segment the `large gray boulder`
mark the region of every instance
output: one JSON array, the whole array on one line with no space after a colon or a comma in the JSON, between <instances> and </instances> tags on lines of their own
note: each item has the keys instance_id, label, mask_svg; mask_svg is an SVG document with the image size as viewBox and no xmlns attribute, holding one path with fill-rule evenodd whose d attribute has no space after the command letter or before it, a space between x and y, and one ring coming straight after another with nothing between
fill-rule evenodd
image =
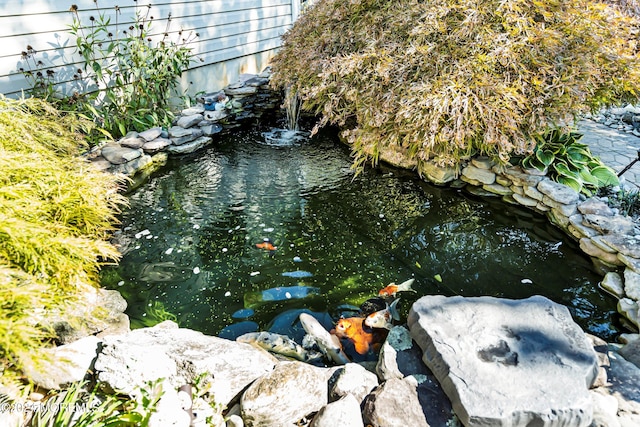
<instances>
[{"instance_id":1,"label":"large gray boulder","mask_svg":"<svg viewBox=\"0 0 640 427\"><path fill-rule=\"evenodd\" d=\"M246 426L294 426L302 419L318 411L328 403L327 369L313 366L302 362L280 362L274 370L264 375L251 384L243 394L241 400L241 407L242 417Z\"/></svg>"},{"instance_id":2,"label":"large gray boulder","mask_svg":"<svg viewBox=\"0 0 640 427\"><path fill-rule=\"evenodd\" d=\"M23 367L24 374L36 385L41 388L48 389L60 389L72 383L83 380L87 375L97 355L100 339L91 335L70 343L56 347L44 349L43 351L45 358L36 360L28 359Z\"/></svg>"},{"instance_id":3,"label":"large gray boulder","mask_svg":"<svg viewBox=\"0 0 640 427\"><path fill-rule=\"evenodd\" d=\"M451 401L454 411L465 426L588 426L592 421L593 405L588 390L598 375L597 356L586 335L572 319L567 308L538 295L524 300L511 300L488 297L466 298L462 297L424 296L414 303L408 317L408 325L413 338L424 351L423 360L433 372Z\"/></svg>"},{"instance_id":4,"label":"large gray boulder","mask_svg":"<svg viewBox=\"0 0 640 427\"><path fill-rule=\"evenodd\" d=\"M375 427L402 426L423 427L430 426L420 404L418 382L414 377L410 376L402 379L393 378L386 381L378 387L368 396L363 405L362 415L366 424Z\"/></svg>"},{"instance_id":5,"label":"large gray boulder","mask_svg":"<svg viewBox=\"0 0 640 427\"><path fill-rule=\"evenodd\" d=\"M225 406L248 385L257 378L271 371L277 362L275 358L266 352L246 344L206 335L196 331L180 328L173 322L165 321L153 327L134 330L124 335L104 337L102 349L95 363L98 380L108 385L115 391L128 395L135 394L137 389L145 386L149 382L164 378L175 388L192 383L204 375L211 386L213 401Z\"/></svg>"},{"instance_id":6,"label":"large gray boulder","mask_svg":"<svg viewBox=\"0 0 640 427\"><path fill-rule=\"evenodd\" d=\"M347 363L336 370L329 382L329 396L332 401L336 400L349 394L355 397L359 404L363 401L366 396L378 385L378 377L373 373L368 371L360 365L355 363Z\"/></svg>"},{"instance_id":7,"label":"large gray boulder","mask_svg":"<svg viewBox=\"0 0 640 427\"><path fill-rule=\"evenodd\" d=\"M390 331L381 349L376 369L378 375L382 381L393 379L402 379L409 376L419 379L417 391L419 401L413 403L419 403L429 425L434 426L445 425L450 421L452 409L449 399L433 374L422 361L422 351L411 337L408 329L404 326L395 326Z\"/></svg>"},{"instance_id":8,"label":"large gray boulder","mask_svg":"<svg viewBox=\"0 0 640 427\"><path fill-rule=\"evenodd\" d=\"M356 398L351 394L346 394L340 399L321 408L313 419L310 427L333 427L337 426L344 427L362 427L364 426L360 409L360 404Z\"/></svg>"},{"instance_id":9,"label":"large gray boulder","mask_svg":"<svg viewBox=\"0 0 640 427\"><path fill-rule=\"evenodd\" d=\"M624 427L640 426L640 368L625 359L615 351L609 351L610 365L607 369L607 374L609 381L606 387L601 387L595 390L607 396L613 396L617 401L618 405L617 416L621 426Z\"/></svg>"}]
</instances>

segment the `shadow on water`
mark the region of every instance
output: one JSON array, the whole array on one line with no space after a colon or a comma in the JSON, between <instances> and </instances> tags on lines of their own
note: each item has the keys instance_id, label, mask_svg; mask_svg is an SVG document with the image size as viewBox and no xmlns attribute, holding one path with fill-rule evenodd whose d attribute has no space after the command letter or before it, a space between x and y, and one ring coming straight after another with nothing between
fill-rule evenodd
<instances>
[{"instance_id":1,"label":"shadow on water","mask_svg":"<svg viewBox=\"0 0 640 427\"><path fill-rule=\"evenodd\" d=\"M181 326L232 337L249 330L266 329L287 310L308 310L329 315L334 321L345 307L356 307L387 284L415 277L416 294L403 297L400 310L406 313L413 299L428 294L478 296L482 294L516 299L540 294L569 307L576 321L586 330L607 340L617 333L615 301L597 291L599 276L577 246L543 217L492 199L480 199L459 190L435 187L416 178L414 174L390 168L370 169L355 177L352 171L348 148L339 143L334 132L326 131L310 139L303 133L271 128L252 128L226 137L218 144L198 154L171 160L166 167L130 195L131 206L122 216L122 229L116 237L124 256L119 266L103 271L103 284L121 291L129 303L128 313L134 326L152 325L166 317L175 318ZM286 291L276 298L260 299L261 292L279 288L297 289L306 287L317 288L317 292ZM267 238L276 250L255 247Z\"/></svg>"}]
</instances>

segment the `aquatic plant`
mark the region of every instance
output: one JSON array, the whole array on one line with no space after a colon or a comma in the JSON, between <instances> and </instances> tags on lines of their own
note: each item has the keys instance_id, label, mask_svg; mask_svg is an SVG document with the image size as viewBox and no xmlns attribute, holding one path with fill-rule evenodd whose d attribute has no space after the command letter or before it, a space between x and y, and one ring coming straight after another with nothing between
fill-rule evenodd
<instances>
[{"instance_id":1,"label":"aquatic plant","mask_svg":"<svg viewBox=\"0 0 640 427\"><path fill-rule=\"evenodd\" d=\"M534 135L543 133L554 123L570 123L579 114L606 105L637 99L636 89L640 81L640 59L635 53L635 41L629 37L630 29L638 26L637 18L623 14L615 6L592 0L543 1L457 0L430 2L411 0L384 2L373 0L346 1L329 0L314 3L284 36L284 45L272 62L273 69L272 84L281 87L292 87L303 100L302 109L321 116L317 127L334 124L343 128L343 136L353 149L356 170L370 161L375 164L382 150L390 147L420 161L433 160L440 164L455 165L470 155L485 154L505 165L513 153L525 155L535 147Z\"/></svg>"},{"instance_id":2,"label":"aquatic plant","mask_svg":"<svg viewBox=\"0 0 640 427\"><path fill-rule=\"evenodd\" d=\"M521 163L524 168L533 168L546 172L550 178L588 196L592 195L600 188L610 186L616 186L620 183L615 172L591 153L588 146L579 142L583 135L576 132L564 132L560 129L552 129L544 134L535 136L536 144L532 153L524 158Z\"/></svg>"},{"instance_id":3,"label":"aquatic plant","mask_svg":"<svg viewBox=\"0 0 640 427\"><path fill-rule=\"evenodd\" d=\"M37 350L56 335L41 321L49 311L70 312L84 289L91 286L98 286L98 271L101 264L118 258L118 251L107 241L119 209L126 201L117 191L122 183L118 177L98 171L77 156L82 142L78 133L68 130L83 128L91 124L70 114L62 115L46 102L33 98L25 100L11 100L0 95L0 338L0 361L5 377L12 371L19 371L25 360L39 361ZM68 314L69 322L82 322Z\"/></svg>"}]
</instances>

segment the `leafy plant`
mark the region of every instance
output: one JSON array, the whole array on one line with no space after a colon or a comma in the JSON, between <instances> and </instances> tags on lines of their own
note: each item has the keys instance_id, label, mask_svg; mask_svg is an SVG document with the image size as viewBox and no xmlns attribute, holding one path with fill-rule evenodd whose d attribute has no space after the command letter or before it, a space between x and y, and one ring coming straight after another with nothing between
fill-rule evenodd
<instances>
[{"instance_id":1,"label":"leafy plant","mask_svg":"<svg viewBox=\"0 0 640 427\"><path fill-rule=\"evenodd\" d=\"M592 155L588 146L578 142L584 135L574 132L563 132L559 129L554 129L536 137L536 145L532 153L522 160L522 167L527 168L533 168L546 172L550 178L588 196L593 195L600 187L615 186L619 184L618 178L613 170L604 164L596 157Z\"/></svg>"},{"instance_id":2,"label":"leafy plant","mask_svg":"<svg viewBox=\"0 0 640 427\"><path fill-rule=\"evenodd\" d=\"M83 382L74 383L64 391L55 391L41 405L36 404L34 413L28 425L30 427L65 427L69 426L86 427L147 426L160 398L163 393L161 380L149 383L138 391L135 398L123 397L99 392L99 385L93 387L90 392L86 389L87 383Z\"/></svg>"},{"instance_id":3,"label":"leafy plant","mask_svg":"<svg viewBox=\"0 0 640 427\"><path fill-rule=\"evenodd\" d=\"M630 29L638 26L637 18L623 14L614 6L591 0L546 1L448 0L441 2L414 0L385 1L373 0L342 1L327 0L314 3L283 37L284 45L272 62L273 70L272 84L284 88L290 86L303 99L303 109L321 116L317 127L332 123L343 128L343 136L353 148L355 167L360 168L370 161L375 164L382 150L392 148L418 160L454 165L470 155L485 154L506 165L512 155L525 155L534 149L534 135L542 133L553 123L568 123L580 113L597 109L601 106L635 100L640 82L640 59L635 53L635 42L628 37Z\"/></svg>"},{"instance_id":4,"label":"leafy plant","mask_svg":"<svg viewBox=\"0 0 640 427\"><path fill-rule=\"evenodd\" d=\"M94 121L92 139L103 137L119 137L131 130L141 131L156 126L170 126L174 117L171 111L170 104L180 77L195 58L188 45L199 35L191 33L186 35L180 30L173 34L170 29L172 19L170 14L167 18L164 30L160 36L154 34L152 26L154 19L150 14L151 4L145 7L145 14L136 7L136 20L125 28L118 21L122 10L115 5L115 23L100 9L95 1L96 14L87 18L89 22L83 22L77 6L72 4L73 21L70 27L70 33L75 39L78 54L83 58L83 64L75 72L73 77L78 86L84 88L82 93L76 92L71 96L64 95L57 86L55 70L45 67L32 46L28 46L21 54L25 65L20 70L31 85L30 95L49 101L64 111L75 111Z\"/></svg>"},{"instance_id":5,"label":"leafy plant","mask_svg":"<svg viewBox=\"0 0 640 427\"><path fill-rule=\"evenodd\" d=\"M168 16L165 29L161 38L155 42L152 30L153 17L150 16L151 4L143 14L136 8L136 21L123 30L118 21L121 11L119 7L115 6L116 23L112 23L105 13L99 10L96 3L96 16L89 16L89 23L83 23L75 5L71 8L74 18L70 32L76 39L77 50L84 60L84 69L83 78L90 80L100 89L89 98L96 104L87 103L87 107L99 120L100 125L115 136L121 136L133 129L140 131L156 126L169 126L173 118L169 105L171 91L177 87L178 79L193 59L193 54L187 46L197 35L191 34L184 36L182 31L177 32L177 40L170 39L171 14Z\"/></svg>"},{"instance_id":6,"label":"leafy plant","mask_svg":"<svg viewBox=\"0 0 640 427\"><path fill-rule=\"evenodd\" d=\"M609 187L603 187L598 192L598 196L606 198L607 203L610 207L617 208L622 215L629 216L636 219L640 218L640 192L636 189L628 189Z\"/></svg>"},{"instance_id":7,"label":"leafy plant","mask_svg":"<svg viewBox=\"0 0 640 427\"><path fill-rule=\"evenodd\" d=\"M0 211L0 366L6 379L10 371L19 371L25 359L40 360L37 351L55 336L53 331L38 320L49 311L64 311L79 303L78 298L87 287L99 285L98 270L102 264L118 258L119 252L107 241L120 208L127 200L117 192L122 183L116 176L95 170L78 156L81 145L80 134L72 129L90 129L90 124L72 114L61 114L49 104L39 99L13 100L0 96ZM83 321L68 314L69 321Z\"/></svg>"}]
</instances>

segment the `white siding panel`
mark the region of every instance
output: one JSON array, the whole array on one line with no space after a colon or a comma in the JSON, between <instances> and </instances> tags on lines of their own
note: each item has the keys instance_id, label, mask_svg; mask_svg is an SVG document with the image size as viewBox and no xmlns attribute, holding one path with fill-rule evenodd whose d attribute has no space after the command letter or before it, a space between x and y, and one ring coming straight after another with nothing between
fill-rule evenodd
<instances>
[{"instance_id":1,"label":"white siding panel","mask_svg":"<svg viewBox=\"0 0 640 427\"><path fill-rule=\"evenodd\" d=\"M281 36L292 24L300 0L158 0L149 8L146 0L99 0L100 11L96 10L94 0L0 0L0 92L9 95L19 95L21 90L29 87L19 68L33 69L32 65L25 61L21 54L30 45L37 51L36 60L42 60L44 69L49 68L55 71L56 81L66 87L65 93L70 93L79 88L73 76L82 65L79 56L75 52L75 40L70 39L69 27L73 20L73 14L69 10L72 4L77 5L79 14L83 23L89 23L89 16L97 16L100 12L110 19L110 30L115 34L128 28L135 20L136 12L153 16L152 34L155 40L161 38L166 29L167 17L171 16L169 39L177 40L191 33L200 35L189 45L200 59L192 64L197 69L221 62L238 59L245 62L248 55L260 55L260 64L272 54L264 56L264 52L276 49L281 45ZM115 5L119 5L119 12L116 16Z\"/></svg>"}]
</instances>

